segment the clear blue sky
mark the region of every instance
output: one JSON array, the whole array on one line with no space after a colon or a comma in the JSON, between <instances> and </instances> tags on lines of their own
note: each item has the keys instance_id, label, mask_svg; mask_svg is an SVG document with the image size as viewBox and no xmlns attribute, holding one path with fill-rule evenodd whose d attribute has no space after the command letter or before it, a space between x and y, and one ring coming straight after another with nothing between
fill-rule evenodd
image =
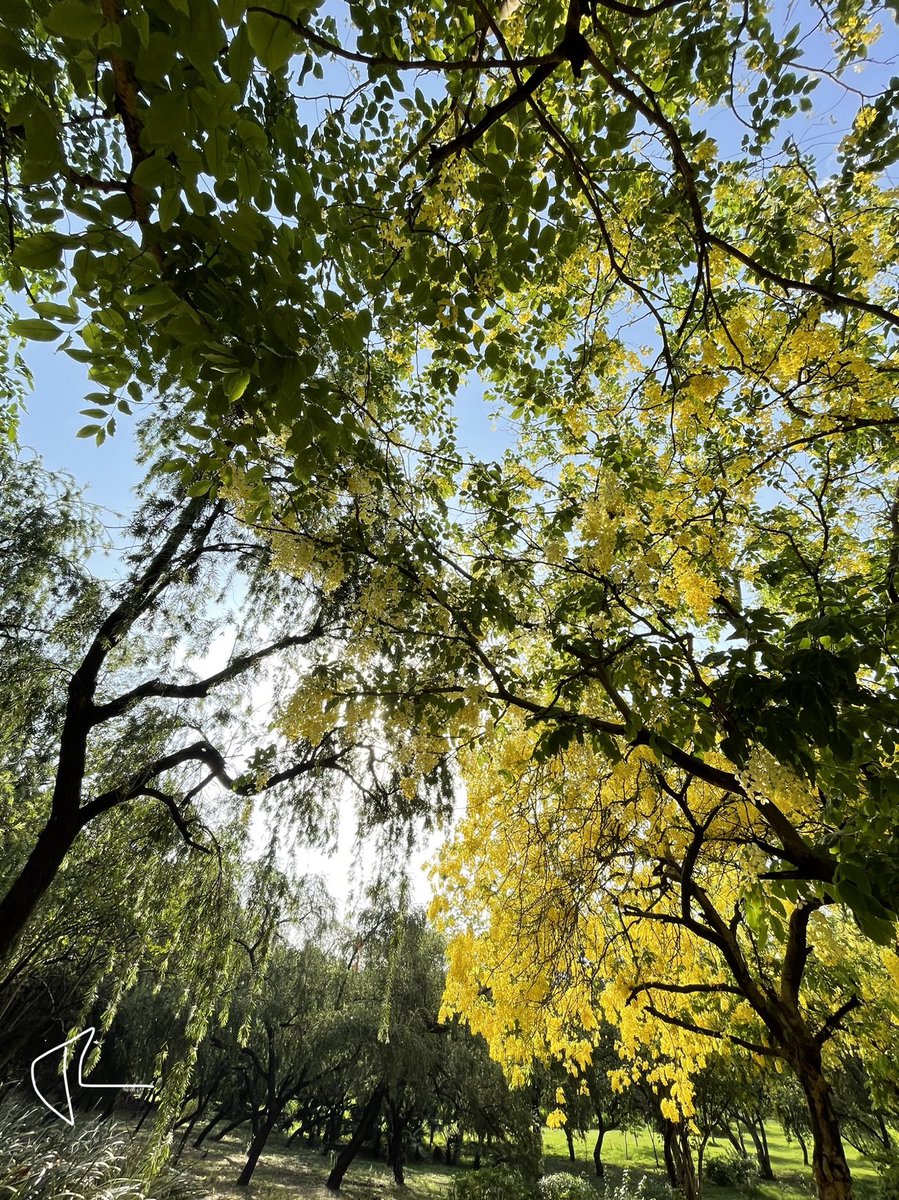
<instances>
[{"instance_id":1,"label":"clear blue sky","mask_svg":"<svg viewBox=\"0 0 899 1200\"><path fill-rule=\"evenodd\" d=\"M140 479L142 472L135 460L134 418L122 417L115 437L98 447L92 439L78 439L75 432L90 420L79 414L85 393L98 388L88 381L85 367L47 344L32 343L27 352L27 359L34 376L35 386L20 422L19 439L21 445L36 450L50 470L67 470L86 489L88 499L112 512L104 514L104 519L115 523L111 513L127 514L133 506L131 489Z\"/></svg>"}]
</instances>

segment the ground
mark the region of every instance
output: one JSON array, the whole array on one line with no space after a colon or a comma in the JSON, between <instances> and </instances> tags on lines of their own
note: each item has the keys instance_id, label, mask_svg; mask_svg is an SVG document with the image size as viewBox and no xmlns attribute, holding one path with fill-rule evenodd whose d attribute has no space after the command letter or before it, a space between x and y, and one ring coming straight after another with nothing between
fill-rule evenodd
<instances>
[{"instance_id":1,"label":"ground","mask_svg":"<svg viewBox=\"0 0 899 1200\"><path fill-rule=\"evenodd\" d=\"M274 1138L258 1165L249 1189L237 1187L234 1182L243 1164L248 1136L238 1129L219 1143L206 1143L199 1152L187 1148L178 1165L202 1184L212 1200L334 1200L325 1186L330 1161L319 1153L292 1146L287 1148L283 1139ZM376 1200L401 1197L405 1200L445 1196L455 1169L431 1163L408 1164L406 1189L397 1189L386 1165L359 1157L351 1166L341 1190L347 1200ZM804 1167L798 1145L788 1142L779 1126L773 1122L766 1124L772 1164L777 1180L772 1183L754 1183L751 1190L742 1193L723 1187L704 1187L704 1200L805 1200L814 1194L810 1169ZM634 1179L643 1174L664 1178L659 1139L646 1130L633 1133L612 1132L604 1138L604 1155L609 1183L614 1186L626 1168ZM592 1135L574 1142L578 1161L570 1163L562 1131L544 1131L545 1171L565 1171L592 1176ZM848 1149L850 1164L861 1200L870 1189L876 1172L859 1154ZM720 1141L709 1145L706 1156L727 1156L729 1145Z\"/></svg>"}]
</instances>

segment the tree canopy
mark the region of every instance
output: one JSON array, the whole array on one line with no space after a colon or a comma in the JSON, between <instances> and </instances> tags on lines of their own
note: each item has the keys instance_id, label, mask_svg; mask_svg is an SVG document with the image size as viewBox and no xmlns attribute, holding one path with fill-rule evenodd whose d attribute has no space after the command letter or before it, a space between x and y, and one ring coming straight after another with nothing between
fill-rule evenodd
<instances>
[{"instance_id":1,"label":"tree canopy","mask_svg":"<svg viewBox=\"0 0 899 1200\"><path fill-rule=\"evenodd\" d=\"M92 377L83 435L102 443L135 408L159 414L157 474L173 474L169 506L121 605L98 612L66 701L48 840L55 866L35 865L9 928L20 929L90 813L149 795L184 823L183 804L151 783L170 760L158 758L84 803L66 756L86 754L84 706L111 719L150 699L195 699L220 681L144 680L99 700L100 667L171 576L200 558L216 521L240 524L305 648L277 722L294 774L346 752L367 768L365 819L373 823L445 806L453 782L467 791L468 812L442 858L436 910L455 932L448 999L514 1066L538 1045L584 1070L601 1015L616 1022L629 1072L651 1075L670 1119L691 1116L691 1073L712 1043L730 1043L793 1069L808 1101L820 1195L842 1200L851 1186L828 1080L830 1044L853 1037L872 1061L895 1027L897 705L897 203L889 171L899 154L894 12L857 0L822 0L785 9L769 3L604 0L404 7L225 0L11 0L0 15L0 130L8 429L28 370L16 341L59 343ZM466 448L465 419L484 394L507 423L507 451L495 461ZM206 746L198 756L234 792L285 781L266 756L253 780L236 781ZM287 643L248 650L232 662L251 667ZM30 604L28 573L12 580L13 607ZM289 608L294 587L311 607Z\"/></svg>"}]
</instances>

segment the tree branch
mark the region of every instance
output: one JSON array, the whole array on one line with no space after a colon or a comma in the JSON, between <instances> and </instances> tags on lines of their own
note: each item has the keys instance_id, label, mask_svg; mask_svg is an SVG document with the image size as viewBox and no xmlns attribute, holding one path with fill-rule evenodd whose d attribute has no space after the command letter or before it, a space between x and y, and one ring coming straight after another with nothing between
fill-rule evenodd
<instances>
[{"instance_id":1,"label":"tree branch","mask_svg":"<svg viewBox=\"0 0 899 1200\"><path fill-rule=\"evenodd\" d=\"M109 702L92 707L91 726L97 725L121 715L136 704L147 698L190 699L204 698L217 686L237 677L280 651L309 644L324 634L324 622L320 616L306 634L287 636L259 650L237 656L224 668L205 679L187 684L168 683L159 679L149 680Z\"/></svg>"}]
</instances>

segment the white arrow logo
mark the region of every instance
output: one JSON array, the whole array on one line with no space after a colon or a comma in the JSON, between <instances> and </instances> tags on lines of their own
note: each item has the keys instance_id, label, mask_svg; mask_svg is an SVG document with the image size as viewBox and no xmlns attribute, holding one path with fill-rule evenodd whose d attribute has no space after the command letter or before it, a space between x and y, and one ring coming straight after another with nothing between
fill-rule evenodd
<instances>
[{"instance_id":1,"label":"white arrow logo","mask_svg":"<svg viewBox=\"0 0 899 1200\"><path fill-rule=\"evenodd\" d=\"M150 1083L116 1084L95 1084L87 1082L83 1077L83 1066L95 1037L96 1031L95 1027L89 1027L80 1033L36 1057L31 1064L31 1079L33 1088L40 1101L54 1114L70 1126L74 1126L75 1122L68 1073L68 1052L80 1039L85 1039L78 1060L78 1075L77 1080L79 1087L97 1089L121 1088L138 1089L152 1089L155 1085ZM63 1081L68 1111L67 1115L55 1107L43 1094L38 1087L35 1076L36 1063L60 1051L63 1053Z\"/></svg>"}]
</instances>

